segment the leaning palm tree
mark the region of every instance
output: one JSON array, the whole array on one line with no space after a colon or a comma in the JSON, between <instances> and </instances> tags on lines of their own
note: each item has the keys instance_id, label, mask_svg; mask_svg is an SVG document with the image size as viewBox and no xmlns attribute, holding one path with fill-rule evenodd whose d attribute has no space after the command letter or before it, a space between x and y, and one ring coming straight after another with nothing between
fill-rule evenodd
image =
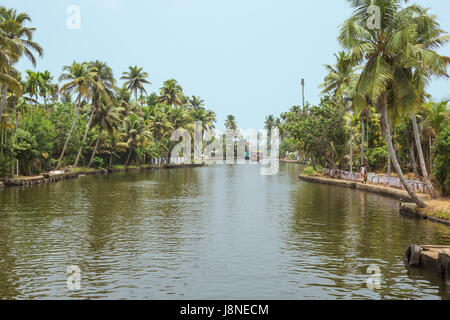
<instances>
[{"instance_id":1,"label":"leaning palm tree","mask_svg":"<svg viewBox=\"0 0 450 320\"><path fill-rule=\"evenodd\" d=\"M143 68L140 68L136 66L130 66L128 71L123 73L122 80L125 80L124 85L127 89L134 92L136 102L138 99L138 90L142 94L143 92L146 93L144 86L144 84L152 84L147 80L146 80L149 76L147 72L143 72Z\"/></svg>"},{"instance_id":2,"label":"leaning palm tree","mask_svg":"<svg viewBox=\"0 0 450 320\"><path fill-rule=\"evenodd\" d=\"M124 146L129 149L129 152L124 166L128 166L132 154L136 147L145 145L152 137L150 132L145 126L142 119L138 118L135 114L132 114L126 118L124 124L122 136L126 139L126 143L117 144L120 146Z\"/></svg>"},{"instance_id":3,"label":"leaning palm tree","mask_svg":"<svg viewBox=\"0 0 450 320\"><path fill-rule=\"evenodd\" d=\"M36 29L27 27L23 24L31 22L31 18L25 13L17 13L15 9L10 9L0 6L0 83L1 89L0 112L0 121L2 116L4 108L6 104L6 96L8 88L12 89L16 94L20 94L22 90L21 84L12 75L13 69L13 65L18 62L22 56L26 56L35 67L36 61L33 52L36 52L41 57L44 51L37 43L33 41L33 34Z\"/></svg>"},{"instance_id":4,"label":"leaning palm tree","mask_svg":"<svg viewBox=\"0 0 450 320\"><path fill-rule=\"evenodd\" d=\"M447 66L450 61L450 57L441 56L433 50L444 45L448 40L436 19L436 17L430 14L427 9L423 9L418 6L411 6L411 9L405 13L406 18L401 21L405 24L405 28L415 26L415 32L410 35L410 46L413 58L405 59L400 61L398 68L403 72L402 76L407 85L405 86L410 92L402 101L407 107L403 109L410 113L410 118L413 125L413 129L414 137L418 153L420 166L429 194L433 199L437 198L437 194L428 175L421 143L416 114L422 108L424 100L427 95L425 91L426 87L432 76L447 77ZM405 68L405 64L409 64L412 68L411 69ZM414 48L422 50L421 52L414 52Z\"/></svg>"},{"instance_id":5,"label":"leaning palm tree","mask_svg":"<svg viewBox=\"0 0 450 320\"><path fill-rule=\"evenodd\" d=\"M381 116L383 131L387 142L389 157L402 184L414 202L420 207L426 207L425 203L416 195L406 180L398 161L392 141L390 120L387 112L394 110L401 110L410 92L408 78L404 76L404 71L410 69L420 63L429 66L431 59L437 54L430 48L422 48L416 45L412 35L419 31L424 26L410 19L420 8L414 5L401 9L401 0L376 0L372 1L366 0L350 1L354 11L354 15L342 24L338 39L342 46L350 51L349 57L353 63L364 66L355 89L354 105L360 107L365 105L368 99L375 103ZM372 18L368 12L371 5L375 5L380 8L381 22L379 29L374 29L366 23Z\"/></svg>"},{"instance_id":6,"label":"leaning palm tree","mask_svg":"<svg viewBox=\"0 0 450 320\"><path fill-rule=\"evenodd\" d=\"M98 137L91 156L90 160L88 164L88 169L92 164L95 156L97 152L98 147L103 131L107 131L110 135L113 134L114 129L118 128L118 125L120 121L120 111L118 107L112 103L108 104L101 100L98 107L92 120L92 126L99 126L99 132Z\"/></svg>"},{"instance_id":7,"label":"leaning palm tree","mask_svg":"<svg viewBox=\"0 0 450 320\"><path fill-rule=\"evenodd\" d=\"M112 70L106 63L96 60L96 61L87 63L87 67L93 71L93 77L89 87L89 97L91 100L91 112L86 126L84 135L75 160L74 167L77 167L79 161L82 153L83 147L86 141L89 132L91 128L91 125L94 114L98 108L99 102L101 98L108 104L112 103L112 98L115 81Z\"/></svg>"},{"instance_id":8,"label":"leaning palm tree","mask_svg":"<svg viewBox=\"0 0 450 320\"><path fill-rule=\"evenodd\" d=\"M61 92L67 94L76 94L77 96L75 102L76 108L75 117L67 137L56 167L57 171L59 169L73 131L78 121L81 105L89 98L91 85L94 83L94 77L96 74L95 69L91 68L85 63L78 63L74 61L72 65L63 67L63 72L58 80L63 81L67 81L61 88Z\"/></svg>"}]
</instances>

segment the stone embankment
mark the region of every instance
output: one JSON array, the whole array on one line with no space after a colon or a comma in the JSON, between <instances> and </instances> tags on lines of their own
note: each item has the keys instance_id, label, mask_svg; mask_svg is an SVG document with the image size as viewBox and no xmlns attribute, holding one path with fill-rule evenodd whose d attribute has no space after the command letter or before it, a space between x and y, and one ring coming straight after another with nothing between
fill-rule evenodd
<instances>
[{"instance_id":1,"label":"stone embankment","mask_svg":"<svg viewBox=\"0 0 450 320\"><path fill-rule=\"evenodd\" d=\"M21 186L29 186L61 181L68 179L74 179L83 176L88 176L109 174L125 172L137 172L151 170L168 169L187 168L200 167L205 166L202 164L175 164L171 165L156 166L136 167L115 168L91 170L83 170L75 172L45 173L39 176L16 178L6 178L0 180L0 190L4 187Z\"/></svg>"},{"instance_id":2,"label":"stone embankment","mask_svg":"<svg viewBox=\"0 0 450 320\"><path fill-rule=\"evenodd\" d=\"M411 245L407 248L404 259L404 262L407 267L413 267L422 268L428 271L436 276L441 278L445 283L448 289L450 287L450 246L427 246Z\"/></svg>"}]
</instances>

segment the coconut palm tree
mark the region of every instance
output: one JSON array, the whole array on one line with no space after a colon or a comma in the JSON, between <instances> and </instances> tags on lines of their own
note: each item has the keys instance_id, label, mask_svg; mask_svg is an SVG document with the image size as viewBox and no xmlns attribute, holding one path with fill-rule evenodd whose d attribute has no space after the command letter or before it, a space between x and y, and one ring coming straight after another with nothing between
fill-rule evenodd
<instances>
[{"instance_id":1,"label":"coconut palm tree","mask_svg":"<svg viewBox=\"0 0 450 320\"><path fill-rule=\"evenodd\" d=\"M433 50L440 47L448 41L448 37L444 37L444 32L440 27L434 16L429 14L428 10L422 8L418 6L412 6L410 10L405 13L406 18L402 21L407 29L410 25L415 26L414 36L410 36L410 47L412 52L412 57L404 58L399 61L397 67L401 74L402 80L406 83L405 88L409 89L410 93L399 102L406 105L405 112L409 111L411 120L413 125L413 131L421 169L429 194L434 199L438 197L428 175L418 128L416 113L422 108L426 95L425 89L432 76L444 77L448 77L446 69L450 59L449 57L441 56ZM404 67L407 64L413 68L408 69ZM416 48L424 51L414 52ZM417 56L418 52L421 55Z\"/></svg>"},{"instance_id":2,"label":"coconut palm tree","mask_svg":"<svg viewBox=\"0 0 450 320\"><path fill-rule=\"evenodd\" d=\"M129 152L124 166L128 166L132 154L136 147L145 145L151 138L151 133L145 126L142 119L138 118L135 114L131 114L125 119L122 136L126 139L126 143L119 144L119 146L126 146L129 150Z\"/></svg>"},{"instance_id":3,"label":"coconut palm tree","mask_svg":"<svg viewBox=\"0 0 450 320\"><path fill-rule=\"evenodd\" d=\"M52 82L53 78L50 73L50 72L46 70L46 71L38 73L39 77L38 80L39 95L43 98L44 102L44 108L46 107L47 103L47 97L54 92L53 91L54 86Z\"/></svg>"},{"instance_id":4,"label":"coconut palm tree","mask_svg":"<svg viewBox=\"0 0 450 320\"><path fill-rule=\"evenodd\" d=\"M106 104L110 104L115 86L115 79L112 70L105 62L97 61L87 63L87 67L93 71L93 77L89 89L89 97L91 101L91 110L88 122L86 126L84 135L75 160L74 167L77 167L82 153L82 150L87 138L87 136L91 128L91 125L94 114L98 108L99 103L100 99L104 100Z\"/></svg>"},{"instance_id":5,"label":"coconut palm tree","mask_svg":"<svg viewBox=\"0 0 450 320\"><path fill-rule=\"evenodd\" d=\"M125 80L124 85L127 89L134 92L136 102L138 99L138 90L142 94L143 92L146 93L144 86L144 84L152 84L147 80L146 80L149 76L147 72L143 72L143 68L140 68L136 66L130 66L129 71L123 72L122 80Z\"/></svg>"},{"instance_id":6,"label":"coconut palm tree","mask_svg":"<svg viewBox=\"0 0 450 320\"><path fill-rule=\"evenodd\" d=\"M198 109L203 107L204 106L204 102L200 97L196 96L193 95L190 99L189 97L189 104L190 108L195 109L193 110L198 110Z\"/></svg>"},{"instance_id":7,"label":"coconut palm tree","mask_svg":"<svg viewBox=\"0 0 450 320\"><path fill-rule=\"evenodd\" d=\"M92 120L92 124L94 127L97 126L99 127L99 132L98 137L91 156L90 160L88 164L88 168L91 166L98 149L99 142L101 138L103 132L106 131L112 136L114 130L117 128L120 121L120 117L119 108L115 105L111 103L109 104L105 103L102 99L100 102Z\"/></svg>"},{"instance_id":8,"label":"coconut palm tree","mask_svg":"<svg viewBox=\"0 0 450 320\"><path fill-rule=\"evenodd\" d=\"M233 115L227 115L227 117L224 124L227 129L232 130L236 130L237 128L237 126L235 118Z\"/></svg>"},{"instance_id":9,"label":"coconut palm tree","mask_svg":"<svg viewBox=\"0 0 450 320\"><path fill-rule=\"evenodd\" d=\"M182 88L177 82L175 79L168 79L170 80L165 81L163 85L160 89L160 95L158 99L158 102L165 105L170 106L180 106L180 108L183 104L183 97L184 97Z\"/></svg>"},{"instance_id":10,"label":"coconut palm tree","mask_svg":"<svg viewBox=\"0 0 450 320\"><path fill-rule=\"evenodd\" d=\"M360 107L365 105L368 99L375 102L381 115L382 127L387 142L389 157L401 182L413 201L420 207L426 207L425 203L414 193L411 187L407 182L399 164L392 141L388 111L401 110L410 92L408 78L404 76L404 71L412 68L420 63L430 67L430 62L435 64L436 53L430 48L422 48L415 44L413 35L423 27L418 21L413 21L410 17L415 17L421 9L419 6L414 5L401 9L401 0L376 0L372 1L362 0L358 1L351 1L351 5L354 9L354 15L342 24L338 39L342 46L350 51L349 56L351 62L364 66L355 89L354 105ZM380 7L381 19L380 29L373 29L366 23L370 20L369 8L372 4Z\"/></svg>"},{"instance_id":11,"label":"coconut palm tree","mask_svg":"<svg viewBox=\"0 0 450 320\"><path fill-rule=\"evenodd\" d=\"M24 90L30 97L30 101L34 103L35 105L36 111L38 107L38 97L40 86L41 81L40 74L31 70L26 70L26 78L25 83ZM31 108L31 118L33 113L33 108Z\"/></svg>"},{"instance_id":12,"label":"coconut palm tree","mask_svg":"<svg viewBox=\"0 0 450 320\"><path fill-rule=\"evenodd\" d=\"M13 69L13 65L18 62L22 56L26 56L35 67L36 61L33 52L36 52L41 57L44 51L37 43L33 41L33 35L35 28L24 27L24 23L31 22L31 18L26 13L17 13L15 9L10 9L0 6L0 84L1 88L0 113L0 121L2 116L4 108L6 104L6 96L8 88L12 89L16 94L20 94L22 90L20 83L12 75Z\"/></svg>"},{"instance_id":13,"label":"coconut palm tree","mask_svg":"<svg viewBox=\"0 0 450 320\"><path fill-rule=\"evenodd\" d=\"M272 130L275 126L276 124L275 117L272 115L266 116L264 128L267 130L267 149L270 150L271 150L271 144Z\"/></svg>"},{"instance_id":14,"label":"coconut palm tree","mask_svg":"<svg viewBox=\"0 0 450 320\"><path fill-rule=\"evenodd\" d=\"M67 137L56 167L57 171L59 169L73 131L78 120L81 106L83 103L87 101L91 92L91 85L95 82L94 78L96 74L96 70L88 65L87 63L78 63L74 61L72 65L63 67L63 72L58 80L63 81L67 81L61 88L61 92L68 94L76 94L77 96L75 102L76 108L75 117Z\"/></svg>"},{"instance_id":15,"label":"coconut palm tree","mask_svg":"<svg viewBox=\"0 0 450 320\"><path fill-rule=\"evenodd\" d=\"M427 114L427 120L426 118L427 124L431 126L437 136L439 136L444 126L449 120L449 104L450 100L443 100L439 102L429 101L424 104L424 108Z\"/></svg>"},{"instance_id":16,"label":"coconut palm tree","mask_svg":"<svg viewBox=\"0 0 450 320\"><path fill-rule=\"evenodd\" d=\"M358 78L358 74L355 73L356 67L349 58L347 53L341 50L338 54L334 54L336 60L336 64L332 66L330 65L325 65L325 68L329 71L323 82L319 87L322 88L322 94L330 94L335 97L344 100L346 97L351 96L351 92Z\"/></svg>"}]
</instances>

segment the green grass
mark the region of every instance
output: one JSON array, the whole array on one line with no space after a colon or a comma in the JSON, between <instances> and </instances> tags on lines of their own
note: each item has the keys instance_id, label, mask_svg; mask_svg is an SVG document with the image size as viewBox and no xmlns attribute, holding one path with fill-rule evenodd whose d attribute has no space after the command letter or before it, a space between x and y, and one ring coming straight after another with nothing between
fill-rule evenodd
<instances>
[{"instance_id":1,"label":"green grass","mask_svg":"<svg viewBox=\"0 0 450 320\"><path fill-rule=\"evenodd\" d=\"M312 168L314 167L309 166L304 168L302 173L305 175L312 176L320 174Z\"/></svg>"},{"instance_id":2,"label":"green grass","mask_svg":"<svg viewBox=\"0 0 450 320\"><path fill-rule=\"evenodd\" d=\"M94 171L95 169L84 167L77 167L75 168L70 168L70 172L74 173L83 172L87 172Z\"/></svg>"}]
</instances>

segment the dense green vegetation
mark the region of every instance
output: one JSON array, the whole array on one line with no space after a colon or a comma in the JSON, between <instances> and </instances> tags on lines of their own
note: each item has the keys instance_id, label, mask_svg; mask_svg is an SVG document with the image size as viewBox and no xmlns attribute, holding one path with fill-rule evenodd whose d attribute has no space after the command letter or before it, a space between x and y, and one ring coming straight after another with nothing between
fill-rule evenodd
<instances>
[{"instance_id":1,"label":"dense green vegetation","mask_svg":"<svg viewBox=\"0 0 450 320\"><path fill-rule=\"evenodd\" d=\"M57 80L48 71L40 72L28 70L23 76L13 67L23 56L36 65L35 55L42 55L43 49L32 40L35 29L26 26L31 20L29 16L0 6L0 84L1 90L0 113L1 129L0 152L0 176L29 175L70 166L103 167L112 167L116 165L148 165L154 158L161 158L166 164L170 162L170 153L175 144L170 138L173 131L181 127L192 130L194 121L202 121L204 130L214 126L215 114L204 106L203 100L196 96L187 97L175 79L168 79L158 91L147 94L146 86L150 86L149 75L137 66L132 66L121 75L122 85L118 83L111 68L103 61L77 62L64 66Z\"/></svg>"},{"instance_id":2,"label":"dense green vegetation","mask_svg":"<svg viewBox=\"0 0 450 320\"><path fill-rule=\"evenodd\" d=\"M446 196L450 189L448 171L450 166L449 149L449 101L434 101L426 91L427 86L433 77L448 77L447 68L450 58L439 54L435 51L445 45L450 38L440 26L436 17L420 6L399 0L381 0L369 1L349 1L354 10L353 15L340 26L338 39L344 50L335 55L337 64L325 66L328 72L321 87L324 96L318 106L295 106L281 115L279 127L282 138L281 155L296 151L314 167L319 164L329 167L347 170L354 170L364 164L371 171L384 171L391 175L391 166L415 202L422 207L426 206L414 193L407 184L404 171L421 178L427 183L427 190L434 199L437 195L432 184L432 179ZM371 29L367 24L370 15L368 8L372 3L381 9L381 29Z\"/></svg>"}]
</instances>

